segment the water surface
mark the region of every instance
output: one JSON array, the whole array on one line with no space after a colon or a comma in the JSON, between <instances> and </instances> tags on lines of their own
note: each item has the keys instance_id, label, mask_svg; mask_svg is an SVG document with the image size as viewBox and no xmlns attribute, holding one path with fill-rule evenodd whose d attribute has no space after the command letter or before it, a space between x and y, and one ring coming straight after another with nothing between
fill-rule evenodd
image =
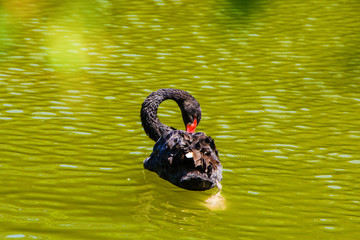
<instances>
[{"instance_id":1,"label":"water surface","mask_svg":"<svg viewBox=\"0 0 360 240\"><path fill-rule=\"evenodd\" d=\"M360 209L360 153L360 47L360 5L358 1L237 1L233 0L211 1L166 0L146 1L24 1L20 7L16 1L8 0L0 4L0 185L0 239L163 239L246 239L359 239ZM141 104L150 92L167 87L180 88L193 94L201 104L203 117L198 128L215 139L224 169L221 194L225 200L215 210L206 202L218 191L190 192L176 187L143 169L142 162L151 152L153 143L142 130L139 115ZM159 109L160 119L167 124L183 130L180 111L175 102L164 102Z\"/></svg>"}]
</instances>

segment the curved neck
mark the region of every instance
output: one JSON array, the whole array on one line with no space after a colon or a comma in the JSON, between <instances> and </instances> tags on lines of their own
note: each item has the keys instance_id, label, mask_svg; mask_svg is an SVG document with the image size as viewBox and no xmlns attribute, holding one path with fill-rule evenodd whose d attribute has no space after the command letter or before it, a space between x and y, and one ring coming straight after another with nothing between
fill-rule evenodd
<instances>
[{"instance_id":1,"label":"curved neck","mask_svg":"<svg viewBox=\"0 0 360 240\"><path fill-rule=\"evenodd\" d=\"M146 133L150 138L156 142L160 137L168 132L173 130L172 128L160 122L160 121L157 115L157 111L160 104L167 99L171 99L177 102L177 103L183 113L183 102L188 99L193 97L188 93L184 91L176 89L172 89L160 89L156 92L152 92L145 100L142 105L141 112L141 117L142 125Z\"/></svg>"}]
</instances>

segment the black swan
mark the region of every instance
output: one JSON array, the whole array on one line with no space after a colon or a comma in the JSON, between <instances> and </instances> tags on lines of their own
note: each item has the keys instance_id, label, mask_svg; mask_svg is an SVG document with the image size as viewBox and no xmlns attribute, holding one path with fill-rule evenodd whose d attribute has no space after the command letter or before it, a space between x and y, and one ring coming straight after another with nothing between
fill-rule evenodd
<instances>
[{"instance_id":1,"label":"black swan","mask_svg":"<svg viewBox=\"0 0 360 240\"><path fill-rule=\"evenodd\" d=\"M202 132L194 133L197 126L201 118L201 110L198 101L186 91L168 88L169 89L160 89L150 94L145 100L142 105L141 112L141 117L142 125L147 135L156 142L153 148L153 151L149 157L144 160L144 168L155 172L162 178L180 187L191 190L203 191L218 186L222 186L218 183L222 180L222 166L213 139L207 136ZM177 130L161 123L157 115L158 105L167 99L171 99L177 102L181 110L183 120L187 131Z\"/></svg>"}]
</instances>

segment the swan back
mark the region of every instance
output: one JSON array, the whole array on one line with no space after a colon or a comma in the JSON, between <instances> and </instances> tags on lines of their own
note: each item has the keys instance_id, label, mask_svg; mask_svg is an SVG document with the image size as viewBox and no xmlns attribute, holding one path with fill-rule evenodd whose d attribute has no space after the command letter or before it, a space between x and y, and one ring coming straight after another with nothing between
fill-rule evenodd
<instances>
[{"instance_id":1,"label":"swan back","mask_svg":"<svg viewBox=\"0 0 360 240\"><path fill-rule=\"evenodd\" d=\"M215 144L212 138L207 136L202 132L190 133L180 130L174 130L159 139L154 146L152 154L144 162L144 167L149 170L157 172L160 177L163 178L180 187L191 190L206 190L214 187L222 178L222 168L216 148Z\"/></svg>"}]
</instances>

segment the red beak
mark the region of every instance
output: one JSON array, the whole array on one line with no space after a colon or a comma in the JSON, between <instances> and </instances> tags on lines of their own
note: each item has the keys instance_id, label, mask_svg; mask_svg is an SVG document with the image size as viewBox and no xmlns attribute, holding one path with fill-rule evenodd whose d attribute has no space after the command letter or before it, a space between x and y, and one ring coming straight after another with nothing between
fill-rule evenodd
<instances>
[{"instance_id":1,"label":"red beak","mask_svg":"<svg viewBox=\"0 0 360 240\"><path fill-rule=\"evenodd\" d=\"M194 133L197 126L197 119L195 118L193 123L191 125L190 123L186 125L186 131L189 133Z\"/></svg>"}]
</instances>

